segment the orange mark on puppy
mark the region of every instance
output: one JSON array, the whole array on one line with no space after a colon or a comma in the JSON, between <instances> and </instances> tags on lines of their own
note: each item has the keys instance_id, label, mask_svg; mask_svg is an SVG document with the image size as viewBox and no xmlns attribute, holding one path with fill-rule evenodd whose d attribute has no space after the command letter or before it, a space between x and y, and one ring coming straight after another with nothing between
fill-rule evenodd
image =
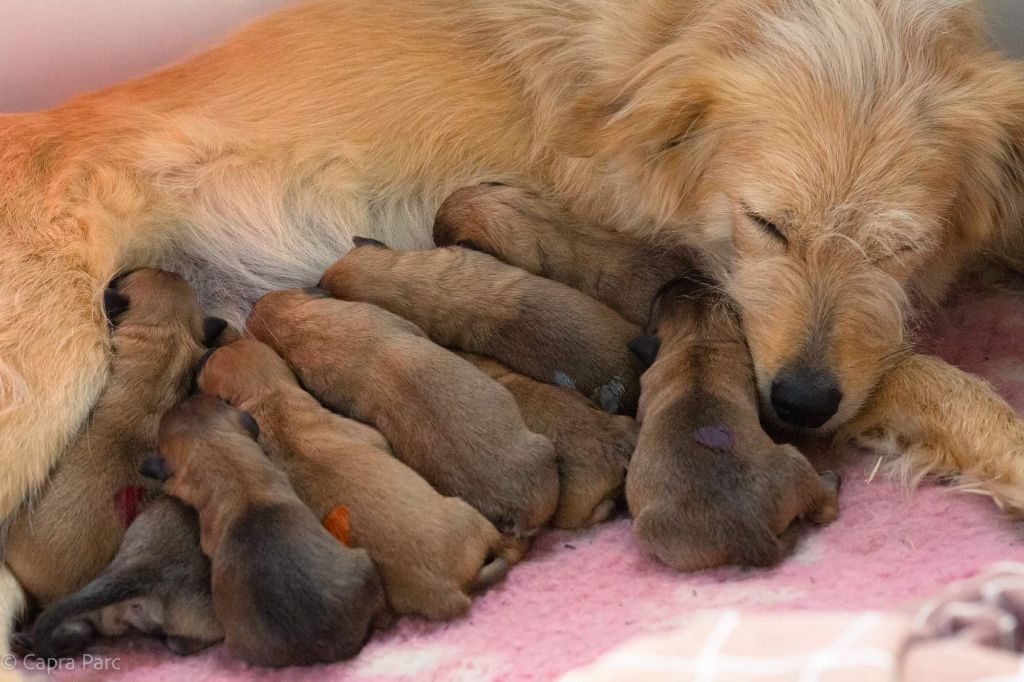
<instances>
[{"instance_id":1,"label":"orange mark on puppy","mask_svg":"<svg viewBox=\"0 0 1024 682\"><path fill-rule=\"evenodd\" d=\"M346 546L352 547L351 538L351 528L348 509L346 505L340 505L331 509L324 517L322 523L325 528L336 538Z\"/></svg>"}]
</instances>

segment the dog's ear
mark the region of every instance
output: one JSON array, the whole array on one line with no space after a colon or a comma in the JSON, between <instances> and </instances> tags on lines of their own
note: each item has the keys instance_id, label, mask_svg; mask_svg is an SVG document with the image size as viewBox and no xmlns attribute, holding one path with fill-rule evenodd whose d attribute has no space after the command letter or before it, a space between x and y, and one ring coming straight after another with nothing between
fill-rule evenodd
<instances>
[{"instance_id":1,"label":"dog's ear","mask_svg":"<svg viewBox=\"0 0 1024 682\"><path fill-rule=\"evenodd\" d=\"M260 428L254 417L249 413L245 411L241 411L241 416L240 418L243 426L249 433L254 440L258 440L260 433Z\"/></svg>"},{"instance_id":2,"label":"dog's ear","mask_svg":"<svg viewBox=\"0 0 1024 682\"><path fill-rule=\"evenodd\" d=\"M214 346L217 342L219 338L228 326L226 320L218 317L209 316L204 318L203 325L203 345L210 347Z\"/></svg>"},{"instance_id":3,"label":"dog's ear","mask_svg":"<svg viewBox=\"0 0 1024 682\"><path fill-rule=\"evenodd\" d=\"M625 81L589 87L583 90L556 121L553 146L564 154L574 157L606 159L624 152L637 154L644 159L656 157L684 144L699 133L705 112L711 103L710 92L704 79L696 77L696 67L688 43L675 43L663 48L642 62Z\"/></svg>"},{"instance_id":4,"label":"dog's ear","mask_svg":"<svg viewBox=\"0 0 1024 682\"><path fill-rule=\"evenodd\" d=\"M1024 267L1024 237L1020 236L1019 226L1024 218L1024 66L1007 60L974 71L971 78L965 80L963 89L943 98L930 113L935 129L940 130L956 154L963 156L963 166L972 172L961 174L961 187L949 223L954 245L965 240L977 244L998 244L988 255L1006 259L1016 268ZM992 240L994 230L1004 238Z\"/></svg>"},{"instance_id":5,"label":"dog's ear","mask_svg":"<svg viewBox=\"0 0 1024 682\"><path fill-rule=\"evenodd\" d=\"M171 474L165 459L158 452L152 452L144 458L139 467L139 472L142 476L162 482L169 478Z\"/></svg>"},{"instance_id":6,"label":"dog's ear","mask_svg":"<svg viewBox=\"0 0 1024 682\"><path fill-rule=\"evenodd\" d=\"M129 308L130 302L128 297L112 287L109 287L104 290L103 301L104 313L110 325L116 326L119 318Z\"/></svg>"},{"instance_id":7,"label":"dog's ear","mask_svg":"<svg viewBox=\"0 0 1024 682\"><path fill-rule=\"evenodd\" d=\"M353 246L356 248L368 246L387 249L389 248L385 243L379 240L371 238L359 236L355 236L352 238Z\"/></svg>"}]
</instances>

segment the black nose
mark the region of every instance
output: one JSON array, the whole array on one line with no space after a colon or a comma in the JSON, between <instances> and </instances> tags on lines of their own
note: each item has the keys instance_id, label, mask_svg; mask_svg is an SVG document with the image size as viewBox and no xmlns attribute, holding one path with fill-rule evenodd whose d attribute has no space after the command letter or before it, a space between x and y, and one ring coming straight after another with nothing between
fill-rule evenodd
<instances>
[{"instance_id":1,"label":"black nose","mask_svg":"<svg viewBox=\"0 0 1024 682\"><path fill-rule=\"evenodd\" d=\"M830 372L804 367L783 370L773 381L771 392L771 403L779 419L789 425L804 428L817 428L826 423L837 411L842 398L842 393L835 378Z\"/></svg>"}]
</instances>

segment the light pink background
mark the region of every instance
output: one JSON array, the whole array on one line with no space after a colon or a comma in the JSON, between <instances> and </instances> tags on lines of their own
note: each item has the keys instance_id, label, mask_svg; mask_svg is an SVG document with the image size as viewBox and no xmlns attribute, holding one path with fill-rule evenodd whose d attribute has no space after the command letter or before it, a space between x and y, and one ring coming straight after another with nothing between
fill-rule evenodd
<instances>
[{"instance_id":1,"label":"light pink background","mask_svg":"<svg viewBox=\"0 0 1024 682\"><path fill-rule=\"evenodd\" d=\"M26 111L51 106L78 92L93 90L144 73L215 43L232 29L256 17L288 4L290 0L0 0L0 111Z\"/></svg>"},{"instance_id":2,"label":"light pink background","mask_svg":"<svg viewBox=\"0 0 1024 682\"><path fill-rule=\"evenodd\" d=\"M51 106L77 92L89 91L145 72L214 43L233 28L275 8L289 4L289 0L0 0L0 111L25 111ZM1009 51L1024 57L1024 0L984 0L993 18L993 31Z\"/></svg>"}]
</instances>

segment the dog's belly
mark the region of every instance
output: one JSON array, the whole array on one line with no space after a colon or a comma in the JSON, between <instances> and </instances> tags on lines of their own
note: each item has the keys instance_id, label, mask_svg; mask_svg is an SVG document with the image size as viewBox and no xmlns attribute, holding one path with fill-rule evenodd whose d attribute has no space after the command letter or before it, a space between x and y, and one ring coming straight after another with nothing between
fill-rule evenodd
<instances>
[{"instance_id":1,"label":"dog's belly","mask_svg":"<svg viewBox=\"0 0 1024 682\"><path fill-rule=\"evenodd\" d=\"M431 245L431 226L437 202L427 193L404 192L399 188L389 188L385 191L353 191L352 187L310 185L302 189L293 184L267 182L254 191L224 189L219 195L191 203L174 234L173 245L161 255L160 266L182 273L193 284L205 306L235 324L241 324L255 299L270 290L316 285L324 269L348 250L353 236L371 236L400 248L425 248Z\"/></svg>"}]
</instances>

